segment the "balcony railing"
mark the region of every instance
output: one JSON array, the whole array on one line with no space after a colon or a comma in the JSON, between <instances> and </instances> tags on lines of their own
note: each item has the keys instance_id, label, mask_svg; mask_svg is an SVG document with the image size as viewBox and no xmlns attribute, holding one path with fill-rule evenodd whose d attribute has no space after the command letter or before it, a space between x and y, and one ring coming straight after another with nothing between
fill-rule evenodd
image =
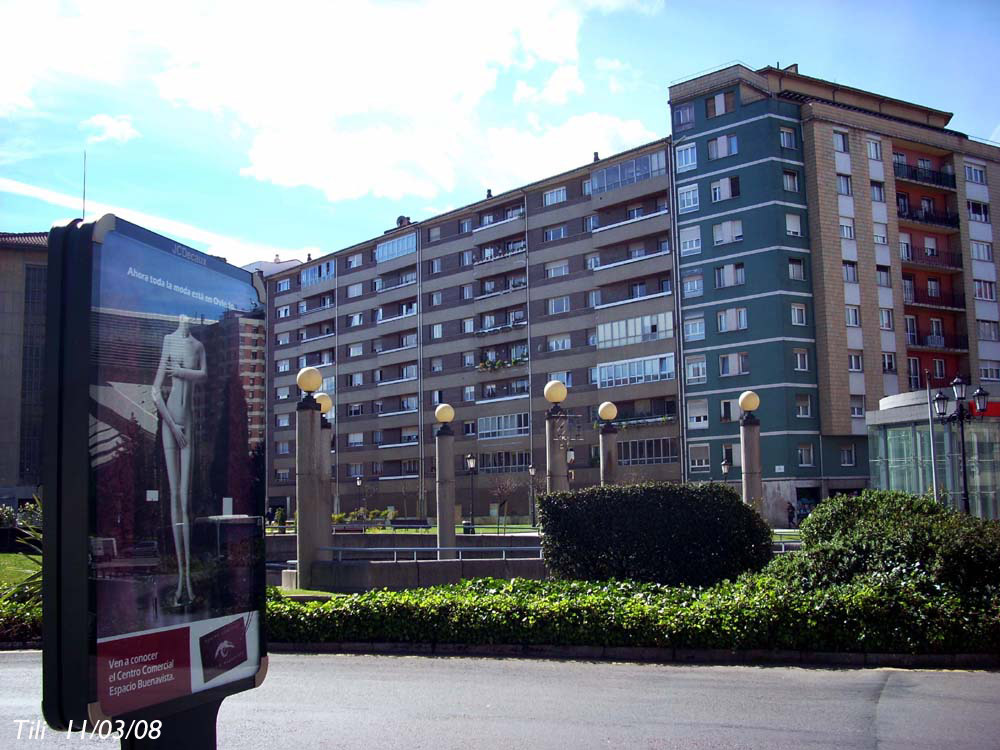
<instances>
[{"instance_id":1,"label":"balcony railing","mask_svg":"<svg viewBox=\"0 0 1000 750\"><path fill-rule=\"evenodd\" d=\"M487 255L484 251L484 257L474 262L473 265L477 266L526 252L528 247L523 243L511 249L507 250L503 250L495 249Z\"/></svg>"},{"instance_id":2,"label":"balcony railing","mask_svg":"<svg viewBox=\"0 0 1000 750\"><path fill-rule=\"evenodd\" d=\"M526 326L528 322L525 320L517 320L506 324L502 324L484 328L477 329L474 334L478 336L483 336L512 330L515 328Z\"/></svg>"},{"instance_id":3,"label":"balcony railing","mask_svg":"<svg viewBox=\"0 0 1000 750\"><path fill-rule=\"evenodd\" d=\"M968 337L963 335L943 334L929 334L923 333L907 332L906 337L908 346L916 346L939 349L956 349L963 350L968 349Z\"/></svg>"},{"instance_id":4,"label":"balcony railing","mask_svg":"<svg viewBox=\"0 0 1000 750\"><path fill-rule=\"evenodd\" d=\"M946 212L937 212L911 208L907 206L897 205L897 211L899 219L931 224L946 226L955 228L959 227L959 215L954 213Z\"/></svg>"},{"instance_id":5,"label":"balcony railing","mask_svg":"<svg viewBox=\"0 0 1000 750\"><path fill-rule=\"evenodd\" d=\"M965 308L965 298L963 294L959 294L942 292L937 295L930 295L925 290L904 289L904 303L960 308Z\"/></svg>"},{"instance_id":6,"label":"balcony railing","mask_svg":"<svg viewBox=\"0 0 1000 750\"><path fill-rule=\"evenodd\" d=\"M916 167L907 164L899 163L894 163L894 173L897 178L929 184L954 189L956 186L956 179L954 174L924 168Z\"/></svg>"},{"instance_id":7,"label":"balcony railing","mask_svg":"<svg viewBox=\"0 0 1000 750\"><path fill-rule=\"evenodd\" d=\"M947 251L943 252L926 248L914 248L908 243L900 242L900 257L902 261L917 264L931 265L939 267L962 268L963 262L961 254Z\"/></svg>"}]
</instances>

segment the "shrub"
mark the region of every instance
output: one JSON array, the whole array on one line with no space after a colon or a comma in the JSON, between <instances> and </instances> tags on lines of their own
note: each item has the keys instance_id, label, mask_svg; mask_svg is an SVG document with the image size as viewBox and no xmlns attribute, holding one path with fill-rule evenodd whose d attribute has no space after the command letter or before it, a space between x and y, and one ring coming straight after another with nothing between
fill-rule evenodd
<instances>
[{"instance_id":1,"label":"shrub","mask_svg":"<svg viewBox=\"0 0 1000 750\"><path fill-rule=\"evenodd\" d=\"M743 504L734 490L719 483L696 484L648 483L624 486L604 485L569 492L551 493L539 497L539 516L544 532L542 544L547 565L557 577L590 580L625 579L671 585L709 585L745 572L761 569L771 558L771 531L758 513Z\"/></svg>"},{"instance_id":2,"label":"shrub","mask_svg":"<svg viewBox=\"0 0 1000 750\"><path fill-rule=\"evenodd\" d=\"M927 586L945 586L961 594L980 594L1000 586L1000 522L975 518L946 508L929 497L891 491L867 490L858 496L836 496L825 501L801 524L803 550L771 564L769 572L801 586L813 588L850 582L859 576L876 575L917 580Z\"/></svg>"}]
</instances>

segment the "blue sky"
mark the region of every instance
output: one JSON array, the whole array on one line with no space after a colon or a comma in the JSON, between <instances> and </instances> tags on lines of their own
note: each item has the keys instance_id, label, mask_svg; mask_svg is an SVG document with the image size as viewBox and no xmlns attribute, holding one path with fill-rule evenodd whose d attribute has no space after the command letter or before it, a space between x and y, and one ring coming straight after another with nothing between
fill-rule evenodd
<instances>
[{"instance_id":1,"label":"blue sky","mask_svg":"<svg viewBox=\"0 0 1000 750\"><path fill-rule=\"evenodd\" d=\"M416 220L480 199L488 186L499 192L590 161L593 150L606 155L668 134L667 86L678 79L736 59L754 67L798 62L801 72L956 113L951 128L1000 142L1000 100L992 83L1000 54L1000 2L681 3L631 0L387 3L312 1L282 3L191 1L154 4L129 1L0 0L0 28L6 30L0 61L0 231L44 231L57 219L80 215L83 150L88 154L88 216L111 210L134 222L235 262L326 253L379 234L402 213Z\"/></svg>"}]
</instances>

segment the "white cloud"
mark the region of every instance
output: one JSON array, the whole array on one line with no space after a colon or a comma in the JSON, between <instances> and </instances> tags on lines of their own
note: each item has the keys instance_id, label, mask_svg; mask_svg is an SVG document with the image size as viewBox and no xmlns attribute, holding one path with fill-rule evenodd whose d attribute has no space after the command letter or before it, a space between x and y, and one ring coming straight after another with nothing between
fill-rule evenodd
<instances>
[{"instance_id":1,"label":"white cloud","mask_svg":"<svg viewBox=\"0 0 1000 750\"><path fill-rule=\"evenodd\" d=\"M98 143L104 141L111 140L123 143L139 136L141 134L133 127L131 115L123 115L113 116L105 114L97 114L80 123L81 129L91 129L99 131L87 137L87 143Z\"/></svg>"},{"instance_id":2,"label":"white cloud","mask_svg":"<svg viewBox=\"0 0 1000 750\"><path fill-rule=\"evenodd\" d=\"M594 64L600 78L606 82L609 92L613 94L622 93L640 78L640 74L630 65L618 59L601 57L595 60Z\"/></svg>"},{"instance_id":3,"label":"white cloud","mask_svg":"<svg viewBox=\"0 0 1000 750\"><path fill-rule=\"evenodd\" d=\"M318 248L308 247L297 249L280 248L248 242L216 233L182 222L96 201L87 200L87 217L91 220L100 215L111 213L123 219L174 238L181 238L197 244L206 252L226 258L229 263L240 266L259 260L270 260L278 252L284 261L295 258L304 259L308 252L318 255L323 253ZM0 177L0 193L9 193L31 198L69 210L72 215L78 216L81 208L81 197L61 193L14 180Z\"/></svg>"},{"instance_id":4,"label":"white cloud","mask_svg":"<svg viewBox=\"0 0 1000 750\"><path fill-rule=\"evenodd\" d=\"M518 81L513 98L515 102L541 103L557 105L563 105L568 101L570 94L582 94L584 90L584 85L579 75L579 71L576 65L561 65L554 71L540 91L522 81Z\"/></svg>"}]
</instances>

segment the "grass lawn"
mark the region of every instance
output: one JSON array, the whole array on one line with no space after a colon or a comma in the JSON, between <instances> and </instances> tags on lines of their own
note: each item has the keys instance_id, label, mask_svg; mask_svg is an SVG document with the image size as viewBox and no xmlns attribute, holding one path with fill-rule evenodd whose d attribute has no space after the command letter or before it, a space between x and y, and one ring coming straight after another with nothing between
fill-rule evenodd
<instances>
[{"instance_id":1,"label":"grass lawn","mask_svg":"<svg viewBox=\"0 0 1000 750\"><path fill-rule=\"evenodd\" d=\"M280 590L283 595L288 596L296 595L313 596L331 598L337 596L342 596L342 594L331 593L327 591L323 591L300 589L289 589L281 588Z\"/></svg>"},{"instance_id":2,"label":"grass lawn","mask_svg":"<svg viewBox=\"0 0 1000 750\"><path fill-rule=\"evenodd\" d=\"M37 570L33 563L22 555L17 553L2 553L0 556L0 586L10 585L18 583Z\"/></svg>"}]
</instances>

